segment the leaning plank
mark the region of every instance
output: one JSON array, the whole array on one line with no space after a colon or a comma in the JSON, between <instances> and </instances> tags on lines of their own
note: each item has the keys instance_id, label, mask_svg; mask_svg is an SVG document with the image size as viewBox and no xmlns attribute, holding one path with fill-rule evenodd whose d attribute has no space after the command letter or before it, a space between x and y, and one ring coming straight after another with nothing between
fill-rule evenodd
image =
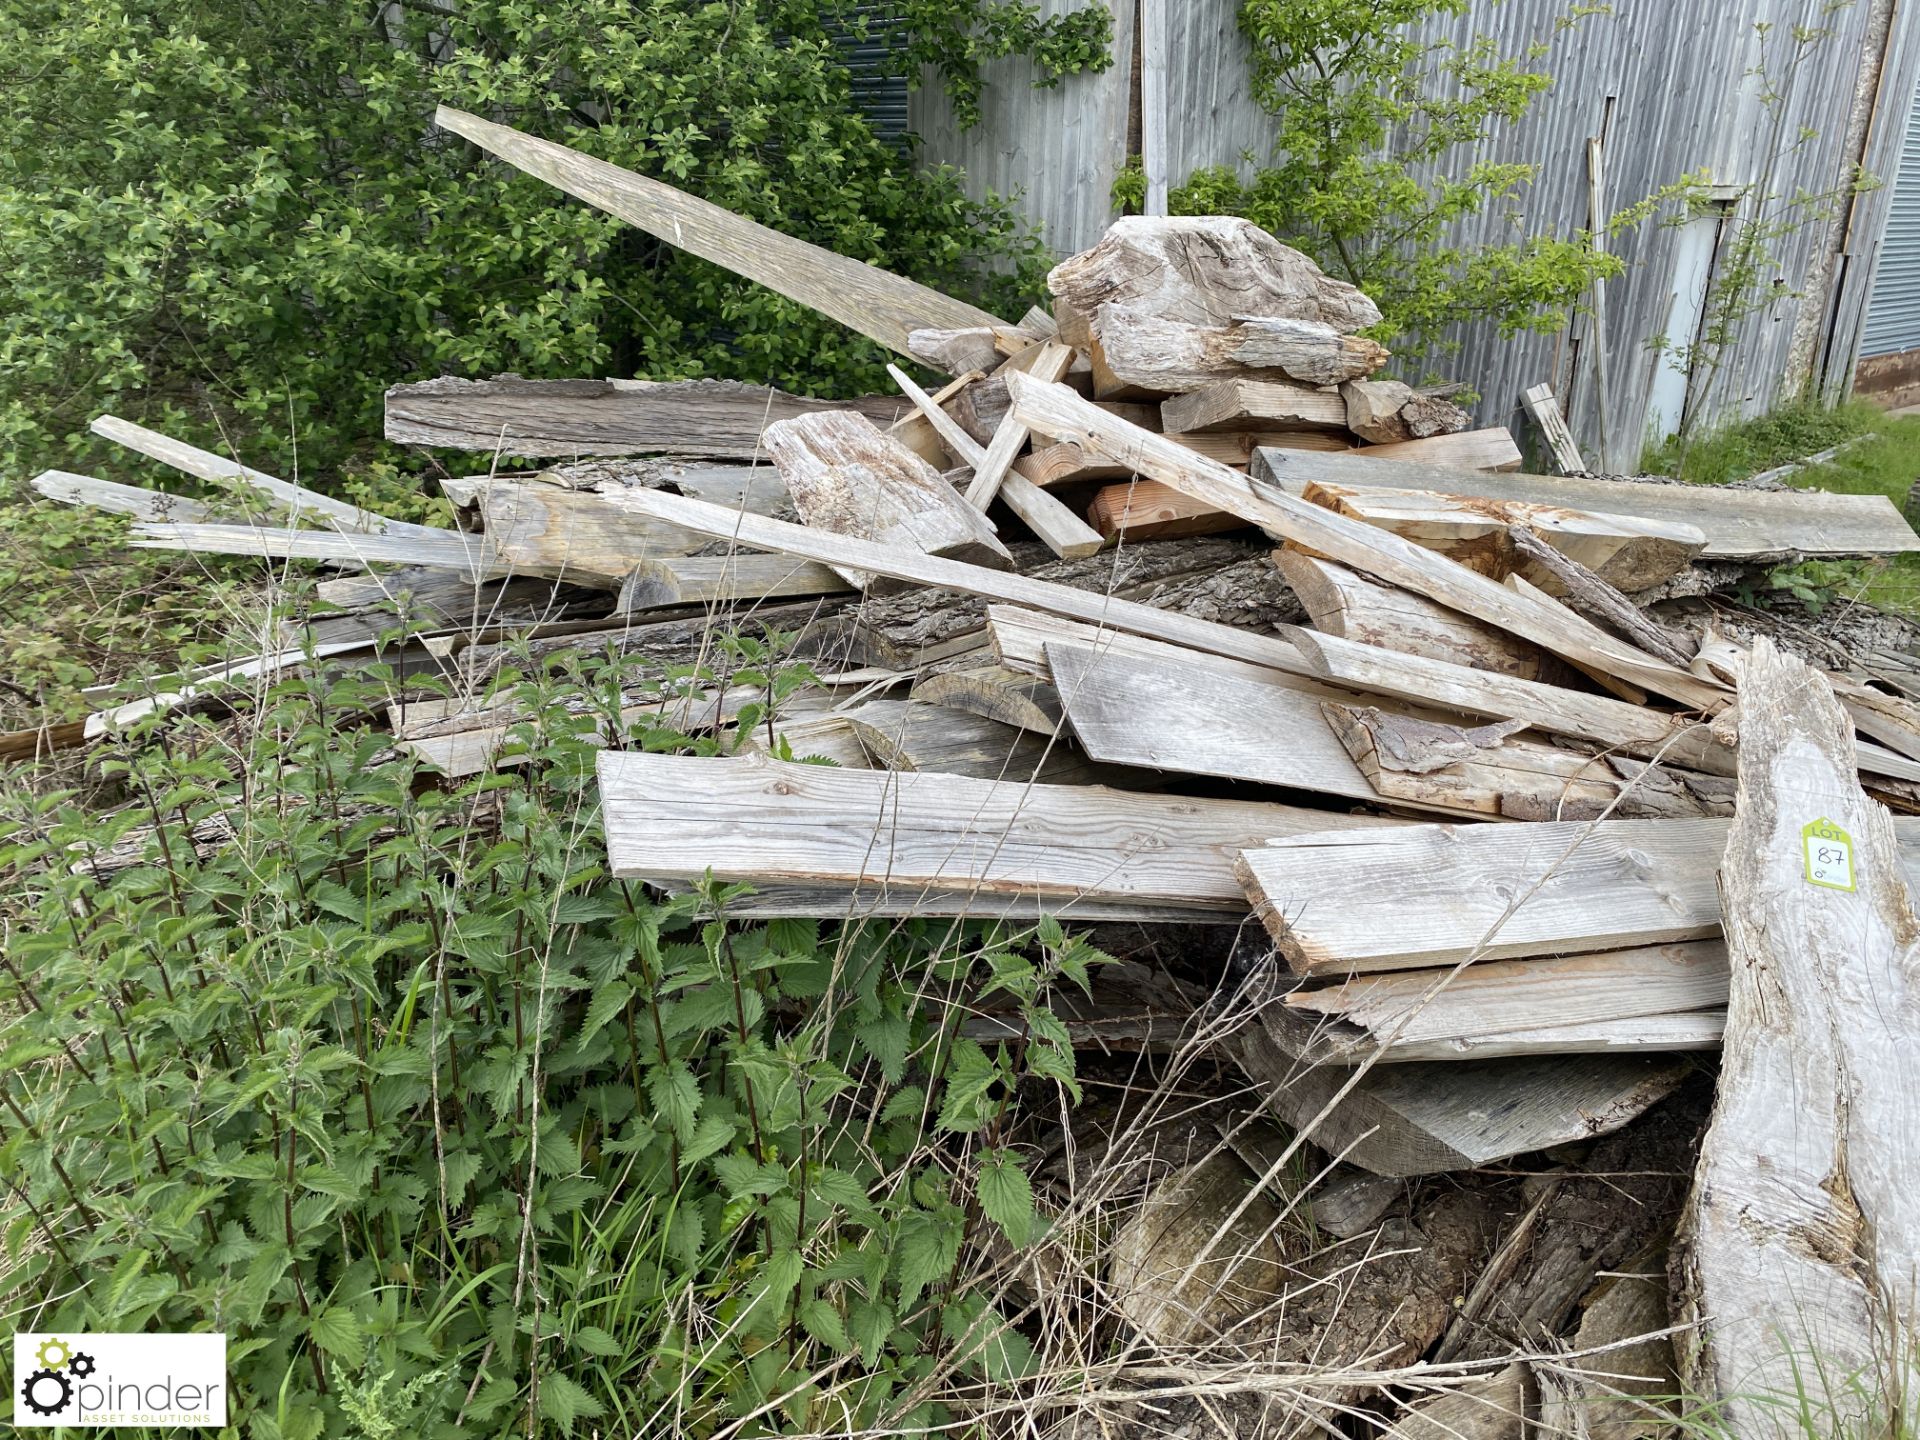
<instances>
[{"instance_id":1,"label":"leaning plank","mask_svg":"<svg viewBox=\"0 0 1920 1440\"><path fill-rule=\"evenodd\" d=\"M521 572L557 575L580 584L614 589L641 563L664 556L680 556L703 547L708 539L672 525L642 521L596 493L539 483L515 484L497 482L482 489L475 498L485 529L485 538L501 565Z\"/></svg>"},{"instance_id":2,"label":"leaning plank","mask_svg":"<svg viewBox=\"0 0 1920 1440\"><path fill-rule=\"evenodd\" d=\"M36 492L54 501L129 515L141 520L197 522L211 518L211 512L204 504L188 497L101 480L91 476L56 470L47 470L35 477L31 483Z\"/></svg>"},{"instance_id":3,"label":"leaning plank","mask_svg":"<svg viewBox=\"0 0 1920 1440\"><path fill-rule=\"evenodd\" d=\"M1017 375L1008 377L1014 413L1035 429L1095 446L1131 468L1306 547L1507 630L1573 660L1687 704L1717 708L1728 699L1728 690L1634 649L1559 606L1517 593L1400 537L1265 486L1255 489L1244 475L1188 454L1169 442L1103 412L1064 386L1039 384Z\"/></svg>"},{"instance_id":4,"label":"leaning plank","mask_svg":"<svg viewBox=\"0 0 1920 1440\"><path fill-rule=\"evenodd\" d=\"M612 870L622 878L688 880L710 873L722 880L908 886L1203 906L1225 913L1244 913L1245 899L1232 879L1231 855L1263 833L1299 833L1329 817L1278 805L1135 794L1090 787L1001 782L935 774L843 771L765 759L698 758L626 752L599 757L601 795ZM1340 816L1340 824L1359 828L1391 822Z\"/></svg>"},{"instance_id":5,"label":"leaning plank","mask_svg":"<svg viewBox=\"0 0 1920 1440\"><path fill-rule=\"evenodd\" d=\"M1584 473L1587 468L1579 452L1574 436L1551 386L1543 383L1523 389L1519 398L1553 456L1556 470L1563 475Z\"/></svg>"},{"instance_id":6,"label":"leaning plank","mask_svg":"<svg viewBox=\"0 0 1920 1440\"><path fill-rule=\"evenodd\" d=\"M846 593L852 588L828 567L787 557L756 554L736 554L723 556L691 557L640 561L632 568L621 588L615 613L746 599L765 599Z\"/></svg>"},{"instance_id":7,"label":"leaning plank","mask_svg":"<svg viewBox=\"0 0 1920 1440\"><path fill-rule=\"evenodd\" d=\"M535 459L599 455L659 454L745 460L761 455L760 435L768 424L803 414L854 408L879 423L890 424L904 412L904 404L888 396L840 402L809 399L767 387L726 380L652 381L620 379L529 380L513 375L484 380L445 377L391 387L385 395L385 437L394 442Z\"/></svg>"},{"instance_id":8,"label":"leaning plank","mask_svg":"<svg viewBox=\"0 0 1920 1440\"><path fill-rule=\"evenodd\" d=\"M766 447L808 527L881 544L1009 568L1012 559L983 515L969 505L933 467L881 432L862 416L849 413L826 413L780 422L765 432ZM872 574L836 566L857 588L868 589Z\"/></svg>"},{"instance_id":9,"label":"leaning plank","mask_svg":"<svg viewBox=\"0 0 1920 1440\"><path fill-rule=\"evenodd\" d=\"M1027 444L1030 429L1018 420L1010 410L1000 422L985 453L973 466L975 473L964 498L977 510L985 511L998 493L1014 459ZM1066 373L1074 358L1073 348L1050 340L1025 372L1038 382L1055 383Z\"/></svg>"},{"instance_id":10,"label":"leaning plank","mask_svg":"<svg viewBox=\"0 0 1920 1440\"><path fill-rule=\"evenodd\" d=\"M1619 1129L1671 1092L1686 1074L1686 1064L1663 1058L1570 1056L1486 1060L1455 1064L1400 1064L1366 1073L1309 1134L1316 1145L1379 1175L1410 1176L1463 1170ZM1306 1128L1353 1077L1349 1071L1329 1066L1303 1068L1257 1025L1244 1032L1238 1058L1243 1068L1266 1087L1267 1102L1284 1123Z\"/></svg>"},{"instance_id":11,"label":"leaning plank","mask_svg":"<svg viewBox=\"0 0 1920 1440\"><path fill-rule=\"evenodd\" d=\"M204 554L246 555L267 558L297 558L341 564L373 563L428 566L454 571L473 581L503 578L516 572L513 566L496 561L485 538L442 531L445 538L310 530L291 530L245 525L154 523L136 523L130 544L137 548L186 550Z\"/></svg>"},{"instance_id":12,"label":"leaning plank","mask_svg":"<svg viewBox=\"0 0 1920 1440\"><path fill-rule=\"evenodd\" d=\"M1681 1375L1701 1393L1717 1397L1731 1433L1754 1437L1802 1434L1801 1408L1811 1390L1823 1432L1892 1433L1903 1426L1913 1348L1920 1335L1920 1193L1912 1182L1920 1147L1920 931L1893 823L1859 788L1849 720L1818 673L1761 639L1753 648L1741 682L1738 810L1720 871L1733 973L1728 1026L1714 1111L1676 1245L1680 1320L1693 1324L1680 1342Z\"/></svg>"},{"instance_id":13,"label":"leaning plank","mask_svg":"<svg viewBox=\"0 0 1920 1440\"><path fill-rule=\"evenodd\" d=\"M1544 656L1535 647L1410 592L1378 584L1342 566L1285 547L1272 553L1274 562L1307 609L1314 629L1326 634L1472 668L1532 680L1542 679Z\"/></svg>"},{"instance_id":14,"label":"leaning plank","mask_svg":"<svg viewBox=\"0 0 1920 1440\"><path fill-rule=\"evenodd\" d=\"M1264 428L1339 431L1346 427L1346 407L1337 394L1292 383L1231 378L1214 382L1201 389L1168 399L1161 404L1162 430L1168 434Z\"/></svg>"},{"instance_id":15,"label":"leaning plank","mask_svg":"<svg viewBox=\"0 0 1920 1440\"><path fill-rule=\"evenodd\" d=\"M671 244L732 271L826 315L898 353L910 355L909 336L914 329L956 329L1007 324L987 312L902 277L786 235L662 183L574 150L442 105L435 122L523 170Z\"/></svg>"},{"instance_id":16,"label":"leaning plank","mask_svg":"<svg viewBox=\"0 0 1920 1440\"><path fill-rule=\"evenodd\" d=\"M1710 818L1465 826L1422 824L1375 836L1298 836L1245 852L1238 866L1257 910L1290 965L1301 974L1341 974L1447 965L1467 958L1494 959L1621 948L1713 937L1719 933L1721 910L1714 874L1730 821ZM1902 864L1920 871L1920 821L1898 821Z\"/></svg>"},{"instance_id":17,"label":"leaning plank","mask_svg":"<svg viewBox=\"0 0 1920 1440\"><path fill-rule=\"evenodd\" d=\"M996 665L981 665L941 671L915 681L909 696L913 699L967 711L1048 737L1058 733L1063 717L1058 695L1050 682Z\"/></svg>"},{"instance_id":18,"label":"leaning plank","mask_svg":"<svg viewBox=\"0 0 1920 1440\"><path fill-rule=\"evenodd\" d=\"M1262 449L1255 457L1253 475L1297 496L1316 483L1432 491L1460 496L1533 502L1694 525L1706 535L1705 559L1760 559L1794 552L1810 555L1885 554L1920 551L1920 540L1887 497L1831 494L1815 490L1769 492L1727 487L1671 485L1524 474L1494 474L1443 465Z\"/></svg>"},{"instance_id":19,"label":"leaning plank","mask_svg":"<svg viewBox=\"0 0 1920 1440\"><path fill-rule=\"evenodd\" d=\"M99 416L88 427L95 434L203 480L239 491L263 493L292 515L324 519L345 530L397 537L444 539L454 532L387 518L187 444L150 429L112 416Z\"/></svg>"}]
</instances>

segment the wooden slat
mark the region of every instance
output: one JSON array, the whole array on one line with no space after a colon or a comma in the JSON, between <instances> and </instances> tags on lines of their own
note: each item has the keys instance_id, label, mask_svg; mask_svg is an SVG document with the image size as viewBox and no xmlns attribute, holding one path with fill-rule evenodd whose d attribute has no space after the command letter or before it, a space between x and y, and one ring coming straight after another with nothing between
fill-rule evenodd
<instances>
[{"instance_id":1,"label":"wooden slat","mask_svg":"<svg viewBox=\"0 0 1920 1440\"><path fill-rule=\"evenodd\" d=\"M1849 719L1815 670L1760 639L1753 648L1741 682L1738 809L1720 865L1732 975L1728 1023L1713 1113L1675 1245L1676 1322L1700 1327L1680 1350L1683 1381L1717 1400L1731 1433L1766 1437L1800 1430L1791 1416L1811 1392L1824 1430L1865 1434L1901 1426L1914 1336L1920 1333L1920 1192L1912 1181L1920 1156L1920 921L1912 899L1910 857L1887 813L1858 786Z\"/></svg>"},{"instance_id":2,"label":"wooden slat","mask_svg":"<svg viewBox=\"0 0 1920 1440\"><path fill-rule=\"evenodd\" d=\"M358 565L373 563L429 566L454 571L472 581L502 578L526 571L495 561L485 537L443 532L445 538L311 530L289 530L245 525L136 523L130 544L136 548L185 550L205 554L247 555L263 558L292 558Z\"/></svg>"},{"instance_id":3,"label":"wooden slat","mask_svg":"<svg viewBox=\"0 0 1920 1440\"><path fill-rule=\"evenodd\" d=\"M1300 1061L1316 1064L1355 1065L1374 1060L1386 1064L1485 1059L1521 1056L1624 1055L1718 1050L1724 1033L1727 1012L1716 1009L1618 1019L1539 1024L1482 1035L1425 1039L1392 1039L1343 1024L1280 1016L1267 1023L1268 1034Z\"/></svg>"},{"instance_id":4,"label":"wooden slat","mask_svg":"<svg viewBox=\"0 0 1920 1440\"><path fill-rule=\"evenodd\" d=\"M1506 427L1491 427L1410 440L1352 447L1343 453L1360 459L1454 467L1477 472L1517 471L1524 458Z\"/></svg>"},{"instance_id":5,"label":"wooden slat","mask_svg":"<svg viewBox=\"0 0 1920 1440\"><path fill-rule=\"evenodd\" d=\"M1814 490L1771 492L1720 486L1671 485L1524 474L1495 474L1448 466L1286 451L1262 450L1255 457L1253 476L1298 496L1312 483L1422 490L1462 496L1533 502L1696 525L1706 536L1705 558L1758 559L1794 552L1811 555L1888 554L1920 550L1920 539L1885 496L1838 495Z\"/></svg>"},{"instance_id":6,"label":"wooden slat","mask_svg":"<svg viewBox=\"0 0 1920 1440\"><path fill-rule=\"evenodd\" d=\"M830 595L850 592L852 587L828 567L781 556L738 554L706 557L690 556L637 562L623 583L615 614L648 609L749 599L767 599L809 595Z\"/></svg>"},{"instance_id":7,"label":"wooden slat","mask_svg":"<svg viewBox=\"0 0 1920 1440\"><path fill-rule=\"evenodd\" d=\"M1291 967L1302 974L1342 974L1454 964L1470 955L1491 959L1621 948L1717 937L1721 914L1716 875L1729 821L1699 820L1621 820L1485 826L1422 825L1375 836L1299 836L1247 851L1239 864L1248 892ZM1895 821L1902 838L1901 862L1910 872L1920 872L1920 821Z\"/></svg>"},{"instance_id":8,"label":"wooden slat","mask_svg":"<svg viewBox=\"0 0 1920 1440\"><path fill-rule=\"evenodd\" d=\"M974 466L975 474L966 492L966 501L977 510L985 511L998 493L1014 459L1026 445L1030 434L1029 427L1019 421L1010 410L1002 419L985 453ZM1050 340L1025 373L1037 381L1049 383L1057 381L1066 373L1074 358L1072 347Z\"/></svg>"},{"instance_id":9,"label":"wooden slat","mask_svg":"<svg viewBox=\"0 0 1920 1440\"><path fill-rule=\"evenodd\" d=\"M1133 469L1297 543L1530 640L1565 657L1687 704L1718 708L1729 697L1726 689L1634 649L1561 607L1521 595L1400 538L1267 487L1256 490L1245 476L1180 451L1178 447L1102 412L1065 387L1040 385L1017 375L1009 378L1014 413L1034 428L1092 445Z\"/></svg>"},{"instance_id":10,"label":"wooden slat","mask_svg":"<svg viewBox=\"0 0 1920 1440\"><path fill-rule=\"evenodd\" d=\"M1543 383L1521 390L1521 402L1553 456L1556 469L1563 475L1583 473L1587 468L1580 454L1571 429L1550 384Z\"/></svg>"},{"instance_id":11,"label":"wooden slat","mask_svg":"<svg viewBox=\"0 0 1920 1440\"><path fill-rule=\"evenodd\" d=\"M856 885L844 884L805 885L756 880L750 893L728 903L725 914L736 920L816 918L854 922L865 919L952 918L958 923L997 920L1032 922L1046 915L1068 923L1124 922L1166 924L1220 924L1223 911L1210 907L1077 896L984 893L976 890L943 890L876 880ZM670 895L690 891L691 882L655 882Z\"/></svg>"},{"instance_id":12,"label":"wooden slat","mask_svg":"<svg viewBox=\"0 0 1920 1440\"><path fill-rule=\"evenodd\" d=\"M211 513L202 502L184 496L120 484L85 475L57 470L46 470L30 482L37 493L61 503L93 508L150 521L200 522L209 518Z\"/></svg>"},{"instance_id":13,"label":"wooden slat","mask_svg":"<svg viewBox=\"0 0 1920 1440\"><path fill-rule=\"evenodd\" d=\"M711 759L624 752L599 757L601 795L612 870L625 879L696 879L711 869L716 878L809 884L866 884L1070 897L1074 895L1213 908L1225 914L1244 913L1245 902L1230 872L1233 851L1265 833L1297 833L1329 817L1284 806L1125 793L1100 787L1052 786L939 775L841 771L756 757ZM1340 816L1338 823L1356 828L1390 823Z\"/></svg>"},{"instance_id":14,"label":"wooden slat","mask_svg":"<svg viewBox=\"0 0 1920 1440\"><path fill-rule=\"evenodd\" d=\"M507 375L483 381L447 377L393 386L385 394L385 436L389 441L524 458L553 459L592 455L658 454L746 460L762 455L760 436L767 425L796 415L854 408L882 425L901 419L907 408L895 398L878 396L846 401L823 401L790 394L768 387L723 380L654 381L622 379L531 380Z\"/></svg>"},{"instance_id":15,"label":"wooden slat","mask_svg":"<svg viewBox=\"0 0 1920 1440\"><path fill-rule=\"evenodd\" d=\"M442 105L436 113L435 122L523 170L671 244L728 269L826 315L898 353L909 354L908 337L914 329L960 329L978 325L1003 326L1007 323L969 304L857 260L796 239L662 183L574 150Z\"/></svg>"}]
</instances>

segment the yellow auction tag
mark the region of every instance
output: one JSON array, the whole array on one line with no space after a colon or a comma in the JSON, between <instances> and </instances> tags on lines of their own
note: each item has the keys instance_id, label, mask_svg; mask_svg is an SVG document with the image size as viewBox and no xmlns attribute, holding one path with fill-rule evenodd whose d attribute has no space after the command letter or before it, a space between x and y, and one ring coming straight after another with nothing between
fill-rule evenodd
<instances>
[{"instance_id":1,"label":"yellow auction tag","mask_svg":"<svg viewBox=\"0 0 1920 1440\"><path fill-rule=\"evenodd\" d=\"M1806 825L1802 831L1806 879L1810 884L1851 892L1855 890L1853 859L1853 843L1849 833L1822 817Z\"/></svg>"}]
</instances>

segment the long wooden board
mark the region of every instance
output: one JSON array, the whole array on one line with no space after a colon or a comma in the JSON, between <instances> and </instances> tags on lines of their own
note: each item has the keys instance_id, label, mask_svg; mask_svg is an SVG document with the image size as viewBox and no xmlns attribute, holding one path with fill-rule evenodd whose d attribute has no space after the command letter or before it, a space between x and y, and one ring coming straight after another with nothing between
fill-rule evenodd
<instances>
[{"instance_id":1,"label":"long wooden board","mask_svg":"<svg viewBox=\"0 0 1920 1440\"><path fill-rule=\"evenodd\" d=\"M911 355L907 339L914 329L955 329L1008 323L976 307L899 276L779 232L665 184L580 152L443 105L436 113L436 123L511 164L675 246L728 269L826 315L898 353Z\"/></svg>"},{"instance_id":2,"label":"long wooden board","mask_svg":"<svg viewBox=\"0 0 1920 1440\"><path fill-rule=\"evenodd\" d=\"M661 382L612 378L537 380L505 376L482 381L447 377L390 387L385 396L385 436L389 441L525 458L550 459L592 455L657 454L745 460L764 454L759 437L767 425L802 414L854 408L880 424L892 424L908 411L904 403L892 397L869 397L843 402L816 400L738 381L704 380Z\"/></svg>"},{"instance_id":3,"label":"long wooden board","mask_svg":"<svg viewBox=\"0 0 1920 1440\"><path fill-rule=\"evenodd\" d=\"M1715 877L1731 821L1710 818L1460 826L1422 824L1379 835L1293 836L1245 852L1237 866L1251 899L1292 969L1301 974L1351 974L1454 964L1473 954L1487 960L1614 949L1717 937L1722 910ZM1920 875L1920 819L1894 822L1902 837L1901 861L1911 875Z\"/></svg>"},{"instance_id":4,"label":"long wooden board","mask_svg":"<svg viewBox=\"0 0 1920 1440\"><path fill-rule=\"evenodd\" d=\"M188 497L101 480L91 476L57 470L47 470L36 476L31 483L36 492L57 502L125 514L147 521L176 521L190 523L211 519L211 513L203 503Z\"/></svg>"},{"instance_id":5,"label":"long wooden board","mask_svg":"<svg viewBox=\"0 0 1920 1440\"><path fill-rule=\"evenodd\" d=\"M758 757L713 759L626 752L602 754L598 770L612 871L627 879L692 880L710 871L719 879L821 885L885 883L892 887L1102 898L1204 907L1243 915L1246 903L1230 870L1233 853L1266 833L1301 833L1332 818L1351 829L1393 823L1361 817L1335 817L1279 805L1136 794L1097 787L1053 786L928 774L843 771Z\"/></svg>"},{"instance_id":6,"label":"long wooden board","mask_svg":"<svg viewBox=\"0 0 1920 1440\"><path fill-rule=\"evenodd\" d=\"M291 530L245 525L165 523L136 523L130 543L135 548L174 549L206 554L246 555L264 558L295 558L353 565L376 563L430 566L450 570L477 581L530 573L496 561L485 538L448 532L434 538L341 531Z\"/></svg>"},{"instance_id":7,"label":"long wooden board","mask_svg":"<svg viewBox=\"0 0 1920 1440\"><path fill-rule=\"evenodd\" d=\"M1299 544L1539 644L1579 664L1689 705L1718 708L1730 697L1724 687L1641 652L1549 600L1520 594L1393 534L1311 504L1272 487L1255 488L1245 476L1191 454L1096 407L1064 386L1038 384L1018 374L1007 377L1015 415L1035 430L1091 445L1131 468Z\"/></svg>"},{"instance_id":8,"label":"long wooden board","mask_svg":"<svg viewBox=\"0 0 1920 1440\"><path fill-rule=\"evenodd\" d=\"M1441 465L1364 457L1362 453L1324 454L1264 448L1256 452L1251 475L1296 496L1314 483L1424 490L1469 497L1536 502L1694 525L1706 534L1706 558L1760 559L1792 552L1811 555L1895 554L1920 550L1920 538L1886 497L1833 494L1816 490L1775 492L1711 486L1674 485L1544 476L1518 472L1498 474Z\"/></svg>"}]
</instances>

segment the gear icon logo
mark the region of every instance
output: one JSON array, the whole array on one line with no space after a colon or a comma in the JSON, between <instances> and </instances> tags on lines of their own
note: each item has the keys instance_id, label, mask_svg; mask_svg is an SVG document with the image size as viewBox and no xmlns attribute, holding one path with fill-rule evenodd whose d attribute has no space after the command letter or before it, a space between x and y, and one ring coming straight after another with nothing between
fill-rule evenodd
<instances>
[{"instance_id":1,"label":"gear icon logo","mask_svg":"<svg viewBox=\"0 0 1920 1440\"><path fill-rule=\"evenodd\" d=\"M21 1387L22 1400L29 1409L43 1416L57 1415L65 1410L73 1399L72 1382L56 1369L41 1369L28 1374Z\"/></svg>"},{"instance_id":2,"label":"gear icon logo","mask_svg":"<svg viewBox=\"0 0 1920 1440\"><path fill-rule=\"evenodd\" d=\"M38 1346L36 1354L39 1365L49 1370L58 1370L65 1367L71 1359L72 1353L68 1343L56 1337L50 1337Z\"/></svg>"},{"instance_id":3,"label":"gear icon logo","mask_svg":"<svg viewBox=\"0 0 1920 1440\"><path fill-rule=\"evenodd\" d=\"M73 1376L83 1379L90 1377L96 1369L96 1361L90 1354L82 1352L76 1352L73 1356L68 1368Z\"/></svg>"}]
</instances>

